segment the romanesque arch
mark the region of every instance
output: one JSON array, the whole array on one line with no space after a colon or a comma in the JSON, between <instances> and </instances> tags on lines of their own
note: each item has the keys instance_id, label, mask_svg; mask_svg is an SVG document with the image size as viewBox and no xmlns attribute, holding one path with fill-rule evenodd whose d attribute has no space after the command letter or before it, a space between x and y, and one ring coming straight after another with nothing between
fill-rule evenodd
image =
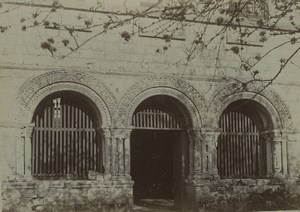
<instances>
[{"instance_id":1,"label":"romanesque arch","mask_svg":"<svg viewBox=\"0 0 300 212\"><path fill-rule=\"evenodd\" d=\"M157 95L165 95L170 96L176 99L180 102L186 107L188 112L192 119L192 128L199 128L205 123L206 115L206 102L204 96L199 93L196 89L183 80L173 77L164 76L160 77L150 77L140 81L135 84L128 89L125 93L121 100L120 104L119 115L120 119L119 124L125 127L131 127L131 118L134 112L134 111L141 102L149 97Z\"/></svg>"},{"instance_id":2,"label":"romanesque arch","mask_svg":"<svg viewBox=\"0 0 300 212\"><path fill-rule=\"evenodd\" d=\"M131 142L130 135L133 128L132 122L132 118L135 111L141 103L152 98L157 96L166 97L166 99L172 99L177 102L182 114L187 118L187 128L185 131L187 134L189 142L188 153L189 151L189 176L193 176L200 173L202 169L202 160L201 145L203 138L201 134L201 128L205 125L207 117L206 118L207 112L206 101L203 95L196 90L193 86L181 79L169 76L153 76L141 80L131 86L124 94L120 101L119 117L118 127L128 129L129 133L126 140L128 145L128 150L130 147L129 143Z\"/></svg>"},{"instance_id":3,"label":"romanesque arch","mask_svg":"<svg viewBox=\"0 0 300 212\"><path fill-rule=\"evenodd\" d=\"M287 106L277 93L272 89L270 87L264 88L262 84L256 82L248 84L246 88L235 82L226 85L217 90L210 101L209 114L211 114L210 122L213 127L218 127L219 121L222 114L228 106L238 101L251 102L247 100L251 100L255 104L251 104L254 110L258 109L258 105L263 108L264 114L270 118L265 119L272 123L266 123L265 131L262 136L264 137L268 149L267 156L267 175L278 176L288 175L287 159L288 139L288 131L292 129L291 116Z\"/></svg>"},{"instance_id":4,"label":"romanesque arch","mask_svg":"<svg viewBox=\"0 0 300 212\"><path fill-rule=\"evenodd\" d=\"M41 100L45 98L49 94L60 91L72 91L77 92L85 96L94 102L98 110L101 113L102 123L103 126L109 126L114 124L113 115L116 110L115 100L113 96L108 87L104 85L104 83L86 73L73 71L52 71L33 78L27 81L19 90L17 98L17 106L18 104L17 116L16 118L18 122L26 126L26 125L30 124L34 111Z\"/></svg>"},{"instance_id":5,"label":"romanesque arch","mask_svg":"<svg viewBox=\"0 0 300 212\"><path fill-rule=\"evenodd\" d=\"M244 99L251 99L257 102L263 106L267 110L271 117L274 130L291 129L291 115L287 106L277 93L269 87L263 90L262 84L258 83L252 83L248 85L247 90L238 89L239 85L234 82L221 87L215 92L211 99L209 103L209 113L211 116L210 122L213 126L217 127L219 118L226 107L233 102Z\"/></svg>"},{"instance_id":6,"label":"romanesque arch","mask_svg":"<svg viewBox=\"0 0 300 212\"><path fill-rule=\"evenodd\" d=\"M16 155L18 162L17 173L21 174L30 175L31 173L31 138L34 126L32 120L35 111L40 102L48 96L55 93L67 91L77 93L85 97L95 105L95 109L99 112L101 121L101 128L107 128L115 124L113 113L114 115L117 111L116 107L115 100L108 87L105 86L102 82L86 73L74 71L51 71L28 80L19 90L16 100L17 107L15 120L23 129L21 141L17 143L17 148L21 150ZM104 157L104 161L108 161Z\"/></svg>"}]
</instances>

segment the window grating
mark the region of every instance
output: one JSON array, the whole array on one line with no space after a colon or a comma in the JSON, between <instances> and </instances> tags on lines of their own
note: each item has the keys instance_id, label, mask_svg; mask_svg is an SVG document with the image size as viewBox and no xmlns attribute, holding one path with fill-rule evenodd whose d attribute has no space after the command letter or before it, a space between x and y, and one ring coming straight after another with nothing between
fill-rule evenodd
<instances>
[{"instance_id":1,"label":"window grating","mask_svg":"<svg viewBox=\"0 0 300 212\"><path fill-rule=\"evenodd\" d=\"M73 96L72 98L65 95L46 99L39 107L39 109L34 118L35 125L32 137L32 173L34 177L49 178L60 178L83 179L87 178L90 170L101 172L103 171L101 159L101 153L102 149L101 138L96 129L96 123L95 116L84 100Z\"/></svg>"},{"instance_id":2,"label":"window grating","mask_svg":"<svg viewBox=\"0 0 300 212\"><path fill-rule=\"evenodd\" d=\"M260 135L260 131L258 126L255 120L251 117L250 113L246 113L239 111L230 111L228 112L224 112L220 120L220 126L222 130L218 140L218 159L217 163L220 176L223 178L238 177L236 178L257 177L266 175L266 147L265 143Z\"/></svg>"},{"instance_id":3,"label":"window grating","mask_svg":"<svg viewBox=\"0 0 300 212\"><path fill-rule=\"evenodd\" d=\"M138 128L159 129L182 129L183 127L182 119L180 115L166 107L160 107L158 106L150 107L151 106L144 108L135 112L133 116L132 121L133 126Z\"/></svg>"}]
</instances>

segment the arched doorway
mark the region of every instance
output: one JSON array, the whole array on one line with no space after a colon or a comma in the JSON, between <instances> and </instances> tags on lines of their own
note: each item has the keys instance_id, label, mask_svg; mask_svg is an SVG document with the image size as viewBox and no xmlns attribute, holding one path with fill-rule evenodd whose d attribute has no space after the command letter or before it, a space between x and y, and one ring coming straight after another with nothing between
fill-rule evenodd
<instances>
[{"instance_id":1,"label":"arched doorway","mask_svg":"<svg viewBox=\"0 0 300 212\"><path fill-rule=\"evenodd\" d=\"M103 142L99 130L101 119L95 105L87 98L79 93L68 91L63 91L51 94L42 100L38 106L35 112L32 120L35 125L33 129L31 144L31 172L34 177L40 179L88 179L88 175L89 171L103 172L102 151Z\"/></svg>"},{"instance_id":2,"label":"arched doorway","mask_svg":"<svg viewBox=\"0 0 300 212\"><path fill-rule=\"evenodd\" d=\"M187 114L184 106L179 101L172 97L161 95L146 98L136 109L132 118L132 124L134 128L131 135L131 175L134 182L133 192L135 203L148 200L159 201L167 201L167 204L172 205L176 208L182 207L185 199L185 187L184 183L189 173L189 142L186 129L189 126L190 118Z\"/></svg>"}]
</instances>

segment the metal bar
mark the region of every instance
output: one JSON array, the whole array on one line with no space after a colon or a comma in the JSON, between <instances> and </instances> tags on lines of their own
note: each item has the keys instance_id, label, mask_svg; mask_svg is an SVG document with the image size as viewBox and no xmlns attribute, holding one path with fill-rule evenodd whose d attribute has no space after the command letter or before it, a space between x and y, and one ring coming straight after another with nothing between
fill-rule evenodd
<instances>
[{"instance_id":1,"label":"metal bar","mask_svg":"<svg viewBox=\"0 0 300 212\"><path fill-rule=\"evenodd\" d=\"M70 168L71 159L70 146L71 148L70 141L70 131L65 131L66 137L66 165L65 163L66 167L66 173L69 175L71 173ZM70 125L72 124L70 123L71 117L71 110L70 106L69 101L66 101L66 116L67 114L66 123L66 127L71 127Z\"/></svg>"},{"instance_id":2,"label":"metal bar","mask_svg":"<svg viewBox=\"0 0 300 212\"><path fill-rule=\"evenodd\" d=\"M62 153L61 168L61 175L64 176L66 175L66 165L65 167L66 160L65 162L66 156L66 143L65 145L66 139L66 132L62 129L61 134L61 144L62 148L61 155ZM66 126L66 118L67 120L66 111L66 105L64 100L63 102L64 98L62 101L62 115L63 121L62 128L63 128L67 127Z\"/></svg>"},{"instance_id":3,"label":"metal bar","mask_svg":"<svg viewBox=\"0 0 300 212\"><path fill-rule=\"evenodd\" d=\"M247 166L246 161L246 144L245 146L246 142L245 144L246 138L245 140L245 136L244 134L241 136L242 140L241 144L242 146L243 158L242 162L243 160L243 176L246 176L247 175L246 170ZM241 114L242 123L241 121L242 128L241 128L242 133L245 133L246 132L245 127L246 126L245 123L245 118L244 114Z\"/></svg>"},{"instance_id":4,"label":"metal bar","mask_svg":"<svg viewBox=\"0 0 300 212\"><path fill-rule=\"evenodd\" d=\"M228 136L229 135L225 134L225 141L224 145L225 149L224 151L225 153L225 176L228 176L229 174L229 147ZM229 114L227 113L224 114L226 120L225 129L227 133L229 130Z\"/></svg>"},{"instance_id":5,"label":"metal bar","mask_svg":"<svg viewBox=\"0 0 300 212\"><path fill-rule=\"evenodd\" d=\"M70 149L69 147L70 159L70 175L73 175L74 167L73 168L74 160L74 145L73 147L74 139L74 132L72 131L70 131L70 135L69 139L70 145L69 144ZM74 128L74 108L72 104L70 104L70 127Z\"/></svg>"},{"instance_id":6,"label":"metal bar","mask_svg":"<svg viewBox=\"0 0 300 212\"><path fill-rule=\"evenodd\" d=\"M79 148L78 149L79 153L78 157L79 163L79 168L78 170L81 176L83 175L83 142L82 133L78 131L78 137L79 139L78 144ZM80 105L78 105L79 109L78 109L79 125L80 128L83 128L82 121L83 121L82 112L82 106Z\"/></svg>"}]
</instances>

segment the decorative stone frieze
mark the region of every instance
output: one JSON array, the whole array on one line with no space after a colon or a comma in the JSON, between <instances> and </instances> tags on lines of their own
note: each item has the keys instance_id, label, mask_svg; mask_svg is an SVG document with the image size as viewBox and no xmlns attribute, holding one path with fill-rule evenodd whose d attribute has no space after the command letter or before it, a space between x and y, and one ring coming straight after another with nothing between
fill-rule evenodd
<instances>
[{"instance_id":1,"label":"decorative stone frieze","mask_svg":"<svg viewBox=\"0 0 300 212\"><path fill-rule=\"evenodd\" d=\"M26 125L31 123L32 116L37 106L41 101L44 98L50 94L60 91L74 91L79 93L89 98L93 102L94 102L101 116L103 126L111 126L114 122L112 114L116 114L117 109L115 99L107 86L100 80L84 72L72 71L51 71L28 80L19 90L18 95L16 99L16 105L18 105L18 109L16 115L16 120L20 123Z\"/></svg>"},{"instance_id":2,"label":"decorative stone frieze","mask_svg":"<svg viewBox=\"0 0 300 212\"><path fill-rule=\"evenodd\" d=\"M200 127L204 122L207 110L205 97L200 93L193 87L189 84L183 80L178 78L167 76L162 76L158 77L154 77L149 77L145 79L139 81L129 88L124 94L120 101L119 116L120 118L119 125L127 127L131 125L131 121L134 111L142 101L152 96L159 95L165 95L170 96L176 99L182 103L182 108L186 111L183 111L185 116L189 116L188 119L192 119L189 127L194 128Z\"/></svg>"},{"instance_id":3,"label":"decorative stone frieze","mask_svg":"<svg viewBox=\"0 0 300 212\"><path fill-rule=\"evenodd\" d=\"M288 107L285 103L280 97L270 86L264 89L263 85L260 83L256 83L254 82L247 85L247 89L243 90L241 85L235 82L224 85L224 83L213 95L209 103L209 112L212 116L209 122L213 125L212 126L218 127L218 122L221 115L225 108L231 103L238 100L245 99L250 99L255 101L262 105L269 113L273 123L273 129L292 129L291 119L291 115L289 111Z\"/></svg>"}]
</instances>

